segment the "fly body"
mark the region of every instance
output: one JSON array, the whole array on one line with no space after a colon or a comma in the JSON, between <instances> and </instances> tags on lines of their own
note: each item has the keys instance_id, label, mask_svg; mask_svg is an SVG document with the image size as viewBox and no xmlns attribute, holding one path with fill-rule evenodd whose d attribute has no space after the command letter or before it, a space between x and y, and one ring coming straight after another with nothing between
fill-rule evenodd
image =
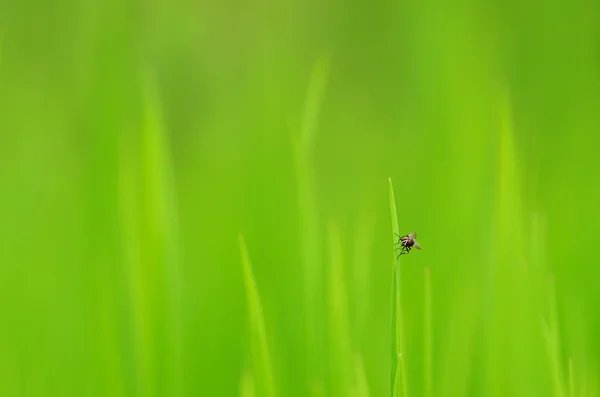
<instances>
[{"instance_id":1,"label":"fly body","mask_svg":"<svg viewBox=\"0 0 600 397\"><path fill-rule=\"evenodd\" d=\"M401 246L394 250L400 250L398 257L403 254L408 254L412 248L416 248L420 251L422 249L416 239L417 233L413 232L407 235L403 236L397 235L399 239L397 243Z\"/></svg>"}]
</instances>

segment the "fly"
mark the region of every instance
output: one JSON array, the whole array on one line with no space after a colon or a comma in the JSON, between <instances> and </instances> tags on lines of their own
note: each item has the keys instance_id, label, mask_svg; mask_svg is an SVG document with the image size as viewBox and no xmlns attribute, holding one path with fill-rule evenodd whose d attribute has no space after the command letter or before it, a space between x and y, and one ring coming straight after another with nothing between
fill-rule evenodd
<instances>
[{"instance_id":1,"label":"fly","mask_svg":"<svg viewBox=\"0 0 600 397\"><path fill-rule=\"evenodd\" d=\"M423 249L416 240L417 234L413 232L409 234L404 236L395 235L399 238L396 245L400 244L400 246L394 250L400 250L400 254L398 255L397 259L403 254L408 254L412 248L416 248L419 250Z\"/></svg>"}]
</instances>

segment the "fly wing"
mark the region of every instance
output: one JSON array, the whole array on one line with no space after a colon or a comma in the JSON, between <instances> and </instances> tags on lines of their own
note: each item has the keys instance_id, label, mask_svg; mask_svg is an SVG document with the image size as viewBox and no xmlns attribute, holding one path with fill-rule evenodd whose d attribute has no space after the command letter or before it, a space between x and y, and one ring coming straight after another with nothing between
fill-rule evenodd
<instances>
[{"instance_id":1,"label":"fly wing","mask_svg":"<svg viewBox=\"0 0 600 397\"><path fill-rule=\"evenodd\" d=\"M409 238L410 237L414 239L416 239L417 235L417 234L416 232L412 232L409 234Z\"/></svg>"},{"instance_id":2,"label":"fly wing","mask_svg":"<svg viewBox=\"0 0 600 397\"><path fill-rule=\"evenodd\" d=\"M415 239L413 247L419 249L417 250L422 250L422 248L416 240Z\"/></svg>"}]
</instances>

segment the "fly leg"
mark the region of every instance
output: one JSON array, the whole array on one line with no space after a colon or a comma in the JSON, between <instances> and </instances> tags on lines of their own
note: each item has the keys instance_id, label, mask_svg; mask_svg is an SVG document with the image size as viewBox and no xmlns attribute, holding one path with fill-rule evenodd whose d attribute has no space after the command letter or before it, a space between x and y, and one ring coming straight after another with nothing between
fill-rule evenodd
<instances>
[{"instance_id":1,"label":"fly leg","mask_svg":"<svg viewBox=\"0 0 600 397\"><path fill-rule=\"evenodd\" d=\"M398 255L396 259L398 259L401 255L406 254L408 254L410 251L411 247L402 246L402 247L394 249L396 250L400 249L401 250L399 255Z\"/></svg>"},{"instance_id":2,"label":"fly leg","mask_svg":"<svg viewBox=\"0 0 600 397\"><path fill-rule=\"evenodd\" d=\"M408 247L404 246L406 245L402 245L399 247L395 248L395 250L399 250L403 251L403 252L407 250ZM398 244L397 242L396 246Z\"/></svg>"},{"instance_id":3,"label":"fly leg","mask_svg":"<svg viewBox=\"0 0 600 397\"><path fill-rule=\"evenodd\" d=\"M394 233L398 238L398 242L395 244L399 244L401 240L402 236L401 236L396 233Z\"/></svg>"},{"instance_id":4,"label":"fly leg","mask_svg":"<svg viewBox=\"0 0 600 397\"><path fill-rule=\"evenodd\" d=\"M407 253L406 251L406 247L402 245L402 246L399 247L395 249L395 251L400 250L400 252L397 257L396 259L397 259L402 255Z\"/></svg>"}]
</instances>

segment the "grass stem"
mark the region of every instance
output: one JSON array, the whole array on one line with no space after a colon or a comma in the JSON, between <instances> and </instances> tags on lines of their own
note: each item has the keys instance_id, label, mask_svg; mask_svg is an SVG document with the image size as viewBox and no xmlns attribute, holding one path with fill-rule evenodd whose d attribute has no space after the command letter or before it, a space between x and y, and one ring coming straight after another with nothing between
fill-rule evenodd
<instances>
[{"instance_id":1,"label":"grass stem","mask_svg":"<svg viewBox=\"0 0 600 397\"><path fill-rule=\"evenodd\" d=\"M397 212L391 178L389 178L389 193L390 207L392 226L392 242L393 264L392 314L391 329L391 397L399 396L402 389L406 395L404 356L402 358L402 335L401 308L400 299L401 285L400 264L399 257L394 249L398 239L399 231L397 216Z\"/></svg>"}]
</instances>

